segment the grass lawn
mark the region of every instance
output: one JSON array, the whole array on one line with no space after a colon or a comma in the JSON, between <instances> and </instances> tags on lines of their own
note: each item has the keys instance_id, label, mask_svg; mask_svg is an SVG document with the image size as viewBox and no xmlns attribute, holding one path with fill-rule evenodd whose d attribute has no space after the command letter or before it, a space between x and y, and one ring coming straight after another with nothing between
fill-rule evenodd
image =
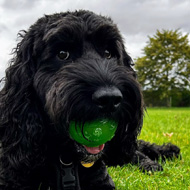
<instances>
[{"instance_id":1,"label":"grass lawn","mask_svg":"<svg viewBox=\"0 0 190 190\"><path fill-rule=\"evenodd\" d=\"M137 166L128 165L124 167L115 167L108 168L108 171L115 183L116 189L121 190L190 190L190 108L149 108L145 115L144 124L139 138L154 143L161 144L165 143L170 142L177 145L181 148L182 160L176 159L172 161L168 161L163 165L164 171L160 172L145 174L140 171Z\"/></svg>"}]
</instances>

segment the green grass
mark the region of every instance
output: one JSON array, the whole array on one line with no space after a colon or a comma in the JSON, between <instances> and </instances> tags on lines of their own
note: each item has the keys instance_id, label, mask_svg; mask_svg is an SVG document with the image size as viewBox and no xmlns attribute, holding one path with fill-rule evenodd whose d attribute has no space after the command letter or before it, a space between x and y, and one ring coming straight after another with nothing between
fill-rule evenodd
<instances>
[{"instance_id":1,"label":"green grass","mask_svg":"<svg viewBox=\"0 0 190 190\"><path fill-rule=\"evenodd\" d=\"M181 148L182 159L176 159L172 161L167 161L163 166L165 171L145 174L140 171L137 166L128 165L123 167L114 167L108 168L108 171L116 185L116 189L121 190L190 190L190 108L150 108L146 110L149 112L145 114L144 124L139 138L154 143L161 144L169 142L175 144Z\"/></svg>"}]
</instances>

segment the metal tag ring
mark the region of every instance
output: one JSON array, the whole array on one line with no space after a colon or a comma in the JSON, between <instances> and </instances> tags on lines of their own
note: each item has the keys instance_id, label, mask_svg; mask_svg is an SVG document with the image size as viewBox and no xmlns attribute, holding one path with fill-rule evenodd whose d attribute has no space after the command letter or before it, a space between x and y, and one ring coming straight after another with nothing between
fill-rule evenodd
<instances>
[{"instance_id":1,"label":"metal tag ring","mask_svg":"<svg viewBox=\"0 0 190 190\"><path fill-rule=\"evenodd\" d=\"M59 160L62 165L68 166L72 165L72 162L68 163L64 163L61 158L61 157L60 155Z\"/></svg>"}]
</instances>

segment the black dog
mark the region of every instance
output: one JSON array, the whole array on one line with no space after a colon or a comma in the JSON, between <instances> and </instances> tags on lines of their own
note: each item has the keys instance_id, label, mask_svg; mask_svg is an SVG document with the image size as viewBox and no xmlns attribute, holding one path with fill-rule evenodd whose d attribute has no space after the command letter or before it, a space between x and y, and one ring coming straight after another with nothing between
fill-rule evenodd
<instances>
[{"instance_id":1,"label":"black dog","mask_svg":"<svg viewBox=\"0 0 190 190\"><path fill-rule=\"evenodd\" d=\"M162 153L163 147L148 144L142 141L137 142L137 137L141 129L143 117L143 100L139 84L136 79L136 75L132 67L132 60L125 51L122 38L118 29L111 19L87 11L69 12L46 16L40 19L26 32L20 32L21 41L17 46L10 67L6 70L5 84L0 94L0 137L1 145L0 170L0 190L62 190L66 189L99 190L110 190L115 188L112 180L107 173L105 165L122 165L130 162L139 163L141 168L157 170L161 169L160 165L150 159L156 159L160 156L167 157L166 153ZM71 121L83 123L97 119L106 119L116 120L118 126L114 138L100 147L96 147L96 153L89 152L89 148L74 141L70 136L68 130ZM88 168L81 165L81 162L96 162L92 167ZM172 156L179 153L179 149L171 144L177 150L168 149Z\"/></svg>"}]
</instances>

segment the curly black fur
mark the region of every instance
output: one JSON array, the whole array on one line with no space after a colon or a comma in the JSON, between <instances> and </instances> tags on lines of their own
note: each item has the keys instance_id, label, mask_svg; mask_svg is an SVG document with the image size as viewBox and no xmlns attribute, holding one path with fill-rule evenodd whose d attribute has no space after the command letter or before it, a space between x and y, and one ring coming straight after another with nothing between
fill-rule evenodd
<instances>
[{"instance_id":1,"label":"curly black fur","mask_svg":"<svg viewBox=\"0 0 190 190\"><path fill-rule=\"evenodd\" d=\"M114 189L114 185L106 170L105 163L108 165L122 165L130 162L135 157L137 149L137 136L141 130L143 114L143 102L140 87L136 79L136 75L132 67L132 63L131 59L125 51L122 38L117 27L110 18L100 16L88 11L76 11L44 16L40 19L26 31L20 32L21 42L17 45L14 56L9 67L6 71L5 84L0 94L0 139L2 146L0 161L0 190L37 190L43 184L50 185L51 177L54 176L52 167L61 157L65 163L72 162L78 165L78 169L80 184L77 189ZM70 121L83 122L91 121L98 118L109 118L113 119L119 124L114 138L110 141L106 143L105 148L99 155L89 155L85 148L70 138L68 131ZM100 111L100 108L92 101L92 94L100 88L108 88L110 87L117 87L122 94L122 100L119 107L113 111ZM80 165L80 161L91 157L96 161L94 166L88 169L84 168ZM59 53L61 51L68 53L69 57L64 60ZM111 57L104 54L108 51L111 53Z\"/></svg>"}]
</instances>

